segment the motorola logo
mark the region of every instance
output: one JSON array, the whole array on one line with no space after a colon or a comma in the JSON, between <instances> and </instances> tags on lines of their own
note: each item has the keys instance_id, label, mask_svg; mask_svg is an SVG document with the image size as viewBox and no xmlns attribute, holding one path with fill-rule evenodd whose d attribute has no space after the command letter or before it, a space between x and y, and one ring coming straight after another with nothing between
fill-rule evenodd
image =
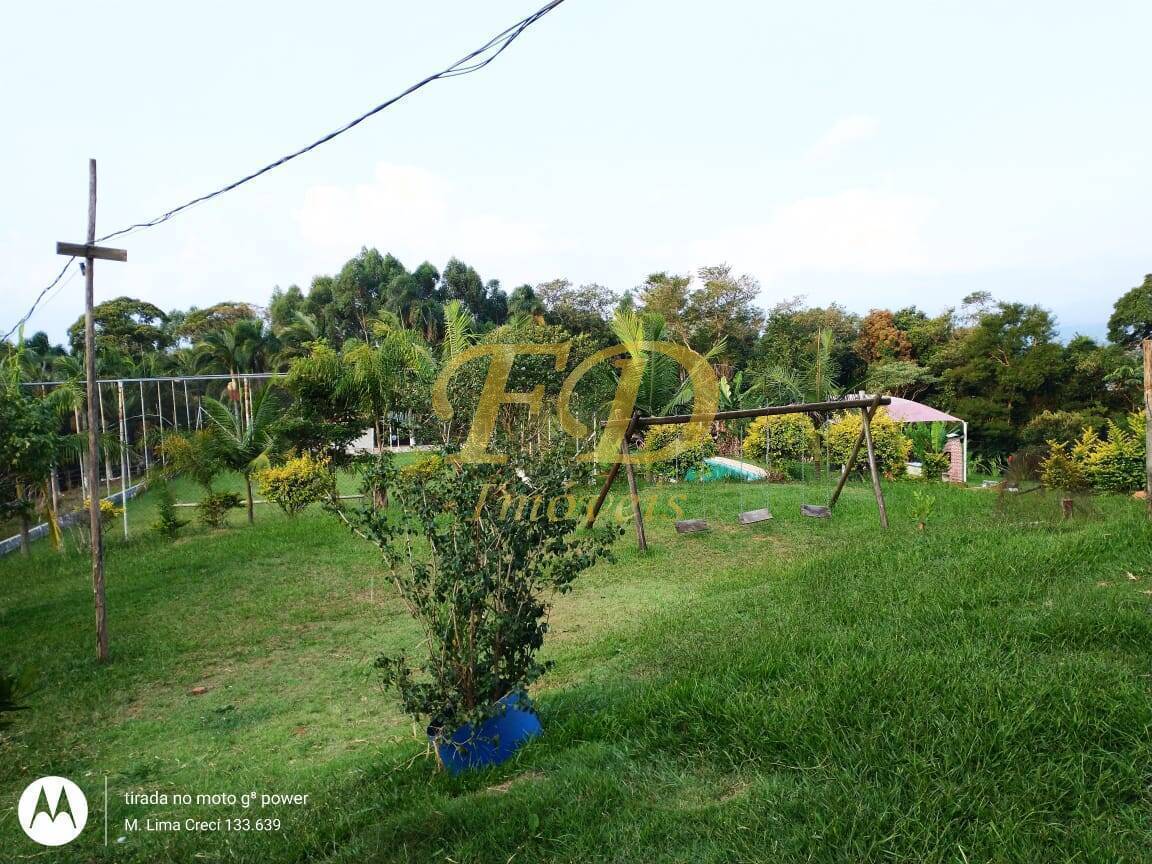
<instances>
[{"instance_id":1,"label":"motorola logo","mask_svg":"<svg viewBox=\"0 0 1152 864\"><path fill-rule=\"evenodd\" d=\"M60 846L68 843L79 835L87 821L88 807L86 797L77 785L65 777L48 776L36 780L26 787L18 801L18 817L21 827L32 840L44 846Z\"/></svg>"}]
</instances>

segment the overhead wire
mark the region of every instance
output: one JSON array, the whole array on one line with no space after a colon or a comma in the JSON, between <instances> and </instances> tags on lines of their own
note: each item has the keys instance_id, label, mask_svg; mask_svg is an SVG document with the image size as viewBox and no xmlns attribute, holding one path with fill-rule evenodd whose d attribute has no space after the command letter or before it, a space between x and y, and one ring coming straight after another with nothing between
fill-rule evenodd
<instances>
[{"instance_id":1,"label":"overhead wire","mask_svg":"<svg viewBox=\"0 0 1152 864\"><path fill-rule=\"evenodd\" d=\"M143 229L157 226L186 210L231 191L329 142L434 81L470 74L485 68L504 52L525 30L566 0L551 0L542 7L509 27L443 70L427 76L334 130L304 146L281 157L248 174L213 191L199 196L166 211L153 219L132 224L96 238L99 243ZM56 277L37 296L28 311L0 340L5 341L29 320L49 291L58 285L75 258L70 258Z\"/></svg>"}]
</instances>

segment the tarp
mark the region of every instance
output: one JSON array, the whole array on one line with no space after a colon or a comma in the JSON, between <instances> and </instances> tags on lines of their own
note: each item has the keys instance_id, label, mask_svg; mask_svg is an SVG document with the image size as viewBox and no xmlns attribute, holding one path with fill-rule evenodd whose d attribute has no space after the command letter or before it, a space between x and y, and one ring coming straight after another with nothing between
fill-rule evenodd
<instances>
[{"instance_id":1,"label":"tarp","mask_svg":"<svg viewBox=\"0 0 1152 864\"><path fill-rule=\"evenodd\" d=\"M889 417L901 423L908 423L942 421L947 422L963 422L961 418L955 417L932 407L915 401L892 396L891 403L885 409Z\"/></svg>"}]
</instances>

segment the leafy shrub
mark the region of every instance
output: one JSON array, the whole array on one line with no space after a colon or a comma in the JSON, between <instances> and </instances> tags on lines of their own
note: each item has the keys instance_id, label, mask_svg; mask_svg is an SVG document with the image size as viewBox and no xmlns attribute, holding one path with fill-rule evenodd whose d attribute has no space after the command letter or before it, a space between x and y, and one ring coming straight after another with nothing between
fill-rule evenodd
<instances>
[{"instance_id":1,"label":"leafy shrub","mask_svg":"<svg viewBox=\"0 0 1152 864\"><path fill-rule=\"evenodd\" d=\"M1041 479L1045 486L1069 492L1080 491L1088 486L1082 462L1072 457L1069 444L1049 440L1049 454L1041 464Z\"/></svg>"},{"instance_id":2,"label":"leafy shrub","mask_svg":"<svg viewBox=\"0 0 1152 864\"><path fill-rule=\"evenodd\" d=\"M164 435L157 448L167 464L163 472L169 477L182 475L190 478L205 490L210 491L213 481L224 468L215 456L212 435L209 430L182 433L172 432Z\"/></svg>"},{"instance_id":3,"label":"leafy shrub","mask_svg":"<svg viewBox=\"0 0 1152 864\"><path fill-rule=\"evenodd\" d=\"M742 452L746 458L770 462L798 461L810 457L818 448L818 440L815 428L807 416L800 414L779 415L758 417L750 425L744 438Z\"/></svg>"},{"instance_id":4,"label":"leafy shrub","mask_svg":"<svg viewBox=\"0 0 1152 864\"><path fill-rule=\"evenodd\" d=\"M1145 468L1145 443L1143 414L1131 414L1123 423L1109 422L1106 439L1097 443L1086 455L1084 461L1084 470L1089 483L1099 491L1130 492L1144 487L1146 481Z\"/></svg>"},{"instance_id":5,"label":"leafy shrub","mask_svg":"<svg viewBox=\"0 0 1152 864\"><path fill-rule=\"evenodd\" d=\"M947 453L938 451L928 451L921 457L922 479L929 481L940 481L943 475L948 472L950 465L950 459Z\"/></svg>"},{"instance_id":6,"label":"leafy shrub","mask_svg":"<svg viewBox=\"0 0 1152 864\"><path fill-rule=\"evenodd\" d=\"M936 500L935 496L918 491L913 493L913 515L916 520L918 530L924 530L935 509Z\"/></svg>"},{"instance_id":7,"label":"leafy shrub","mask_svg":"<svg viewBox=\"0 0 1152 864\"><path fill-rule=\"evenodd\" d=\"M497 700L514 692L526 701L526 690L549 666L536 657L547 631L547 615L553 595L567 592L577 575L608 554L620 526L575 533L584 510L569 490L567 459L548 451L536 457L515 457L505 464L463 464L445 460L426 477L405 476L384 452L366 472L364 490L370 498L386 486L401 506L387 510L364 506L345 517L381 550L394 586L422 630L421 659L413 660L403 653L379 657L376 663L386 685L397 690L404 708L413 717L430 722L430 733L444 741L463 725L476 725L500 711Z\"/></svg>"},{"instance_id":8,"label":"leafy shrub","mask_svg":"<svg viewBox=\"0 0 1152 864\"><path fill-rule=\"evenodd\" d=\"M170 540L176 537L180 529L188 524L187 520L182 520L177 517L175 505L175 497L169 485L165 482L161 481L156 491L158 496L157 511L157 518L151 527L154 532Z\"/></svg>"},{"instance_id":9,"label":"leafy shrub","mask_svg":"<svg viewBox=\"0 0 1152 864\"><path fill-rule=\"evenodd\" d=\"M671 455L643 465L649 478L664 480L676 480L692 469L699 471L704 468L706 459L716 455L716 445L708 433L693 442L694 436L682 427L669 424L649 428L639 452L650 454L672 445Z\"/></svg>"},{"instance_id":10,"label":"leafy shrub","mask_svg":"<svg viewBox=\"0 0 1152 864\"><path fill-rule=\"evenodd\" d=\"M110 526L123 515L124 508L107 499L101 499L99 506L102 532L106 532ZM91 498L85 498L83 504L84 511L87 512L91 505Z\"/></svg>"},{"instance_id":11,"label":"leafy shrub","mask_svg":"<svg viewBox=\"0 0 1152 864\"><path fill-rule=\"evenodd\" d=\"M1074 442L1048 441L1049 454L1042 464L1042 478L1045 484L1068 491L1078 491L1089 487L1099 491L1128 492L1142 488L1145 483L1145 453L1144 414L1130 414L1122 423L1108 422L1107 437L1103 438L1092 428L1085 429Z\"/></svg>"},{"instance_id":12,"label":"leafy shrub","mask_svg":"<svg viewBox=\"0 0 1152 864\"><path fill-rule=\"evenodd\" d=\"M281 508L286 515L293 517L310 504L333 499L336 490L335 479L328 458L317 458L305 453L288 460L281 465L269 467L258 473L256 478L263 494Z\"/></svg>"},{"instance_id":13,"label":"leafy shrub","mask_svg":"<svg viewBox=\"0 0 1152 864\"><path fill-rule=\"evenodd\" d=\"M208 527L215 528L225 527L228 510L241 508L244 502L239 495L229 492L208 492L196 506L201 523Z\"/></svg>"},{"instance_id":14,"label":"leafy shrub","mask_svg":"<svg viewBox=\"0 0 1152 864\"><path fill-rule=\"evenodd\" d=\"M902 432L901 425L889 417L882 407L874 416L870 424L879 471L892 476L904 475L907 461L912 449L912 443ZM834 465L846 464L862 426L862 419L859 412L851 411L839 415L829 423L825 431L826 444L830 462ZM857 460L856 471L867 471L867 459L863 446Z\"/></svg>"},{"instance_id":15,"label":"leafy shrub","mask_svg":"<svg viewBox=\"0 0 1152 864\"><path fill-rule=\"evenodd\" d=\"M401 475L407 478L422 478L426 479L438 473L443 465L443 458L437 454L432 454L420 458L413 462L403 466L400 470Z\"/></svg>"}]
</instances>

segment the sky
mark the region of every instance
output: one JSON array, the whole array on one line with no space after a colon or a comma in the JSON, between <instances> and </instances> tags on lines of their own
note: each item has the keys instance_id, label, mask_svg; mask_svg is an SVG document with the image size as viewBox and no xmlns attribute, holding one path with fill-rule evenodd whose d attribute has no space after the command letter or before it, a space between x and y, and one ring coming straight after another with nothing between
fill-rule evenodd
<instances>
[{"instance_id":1,"label":"sky","mask_svg":"<svg viewBox=\"0 0 1152 864\"><path fill-rule=\"evenodd\" d=\"M1054 312L1062 335L1103 335L1113 302L1152 270L1152 120L1147 35L1152 29L1152 3L936 2L807 3L655 0L566 0L479 73L433 84L311 154L164 224L123 238L129 262L96 264L96 302L130 294L169 310L230 300L266 304L273 290L334 272L364 246L392 252L409 268L458 256L507 288L561 277L627 291L653 271L688 272L722 261L760 280L764 308L800 294L811 304L839 303L857 312L915 304L934 314L978 289L1000 299L1042 304ZM9 4L0 41L0 91L5 131L0 144L0 334L10 328L62 266L55 241L83 242L87 215L87 159L99 161L98 235L159 214L296 149L455 60L542 4L543 0L278 3L210 1L183 5L138 2ZM77 273L51 294L26 327L60 340L83 310L83 280Z\"/></svg>"}]
</instances>

